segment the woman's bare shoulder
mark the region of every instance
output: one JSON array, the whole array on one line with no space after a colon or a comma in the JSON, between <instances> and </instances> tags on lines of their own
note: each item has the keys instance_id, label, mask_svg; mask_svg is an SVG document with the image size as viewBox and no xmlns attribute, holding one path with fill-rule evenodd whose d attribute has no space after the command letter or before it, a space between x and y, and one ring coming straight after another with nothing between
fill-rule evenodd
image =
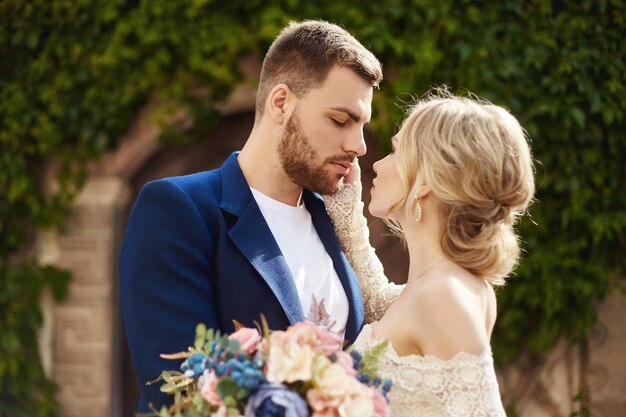
<instances>
[{"instance_id":1,"label":"woman's bare shoulder","mask_svg":"<svg viewBox=\"0 0 626 417\"><path fill-rule=\"evenodd\" d=\"M414 327L422 352L446 359L461 351L478 355L488 347L489 336L485 328L485 303L488 299L482 280L478 280L470 274L448 269L439 273L423 277L423 281L418 283L412 292L412 305L416 319Z\"/></svg>"}]
</instances>

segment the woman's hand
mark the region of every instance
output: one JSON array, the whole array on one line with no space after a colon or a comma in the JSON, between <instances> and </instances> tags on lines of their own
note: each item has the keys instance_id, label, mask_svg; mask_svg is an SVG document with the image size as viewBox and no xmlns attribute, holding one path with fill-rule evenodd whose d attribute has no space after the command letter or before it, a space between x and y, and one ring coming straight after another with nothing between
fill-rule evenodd
<instances>
[{"instance_id":1,"label":"woman's hand","mask_svg":"<svg viewBox=\"0 0 626 417\"><path fill-rule=\"evenodd\" d=\"M359 164L358 158L355 158L355 159L350 168L348 173L345 177L344 181L346 182L344 183L352 183L361 181L361 170Z\"/></svg>"}]
</instances>

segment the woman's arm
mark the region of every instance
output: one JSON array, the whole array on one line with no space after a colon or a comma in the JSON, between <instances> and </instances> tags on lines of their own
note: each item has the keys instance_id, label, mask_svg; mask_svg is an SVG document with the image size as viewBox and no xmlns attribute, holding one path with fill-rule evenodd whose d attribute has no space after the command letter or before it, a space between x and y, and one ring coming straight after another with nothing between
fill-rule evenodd
<instances>
[{"instance_id":1,"label":"woman's arm","mask_svg":"<svg viewBox=\"0 0 626 417\"><path fill-rule=\"evenodd\" d=\"M332 220L336 234L359 281L363 295L365 312L365 322L371 322L379 320L390 305L397 297L404 286L390 283L385 275L383 266L369 241L369 232L366 219L363 214L364 205L361 199L361 183L358 177L361 173L356 162L357 180L352 182L346 183L342 189L334 195L324 197L327 210Z\"/></svg>"}]
</instances>

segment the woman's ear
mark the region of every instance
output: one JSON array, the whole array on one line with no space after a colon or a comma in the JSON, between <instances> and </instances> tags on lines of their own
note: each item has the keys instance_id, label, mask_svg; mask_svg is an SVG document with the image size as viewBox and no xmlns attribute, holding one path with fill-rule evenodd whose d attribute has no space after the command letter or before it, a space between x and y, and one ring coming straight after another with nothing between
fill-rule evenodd
<instances>
[{"instance_id":1,"label":"woman's ear","mask_svg":"<svg viewBox=\"0 0 626 417\"><path fill-rule=\"evenodd\" d=\"M288 120L288 116L290 115L292 107L291 103L295 97L295 96L286 84L281 83L277 85L269 92L266 104L266 113L274 123L281 124Z\"/></svg>"},{"instance_id":2,"label":"woman's ear","mask_svg":"<svg viewBox=\"0 0 626 417\"><path fill-rule=\"evenodd\" d=\"M425 198L427 198L430 194L432 190L430 186L425 184L424 184L422 185L421 185L418 193L416 197L420 199Z\"/></svg>"}]
</instances>

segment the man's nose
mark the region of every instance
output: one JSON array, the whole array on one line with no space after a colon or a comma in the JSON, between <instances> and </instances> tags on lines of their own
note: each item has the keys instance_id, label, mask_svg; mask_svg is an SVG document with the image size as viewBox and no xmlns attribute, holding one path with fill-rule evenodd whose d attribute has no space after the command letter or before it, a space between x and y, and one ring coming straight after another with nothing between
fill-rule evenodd
<instances>
[{"instance_id":1,"label":"man's nose","mask_svg":"<svg viewBox=\"0 0 626 417\"><path fill-rule=\"evenodd\" d=\"M364 137L363 129L359 129L350 133L346 138L344 142L344 151L356 155L357 157L365 155L367 148Z\"/></svg>"}]
</instances>

